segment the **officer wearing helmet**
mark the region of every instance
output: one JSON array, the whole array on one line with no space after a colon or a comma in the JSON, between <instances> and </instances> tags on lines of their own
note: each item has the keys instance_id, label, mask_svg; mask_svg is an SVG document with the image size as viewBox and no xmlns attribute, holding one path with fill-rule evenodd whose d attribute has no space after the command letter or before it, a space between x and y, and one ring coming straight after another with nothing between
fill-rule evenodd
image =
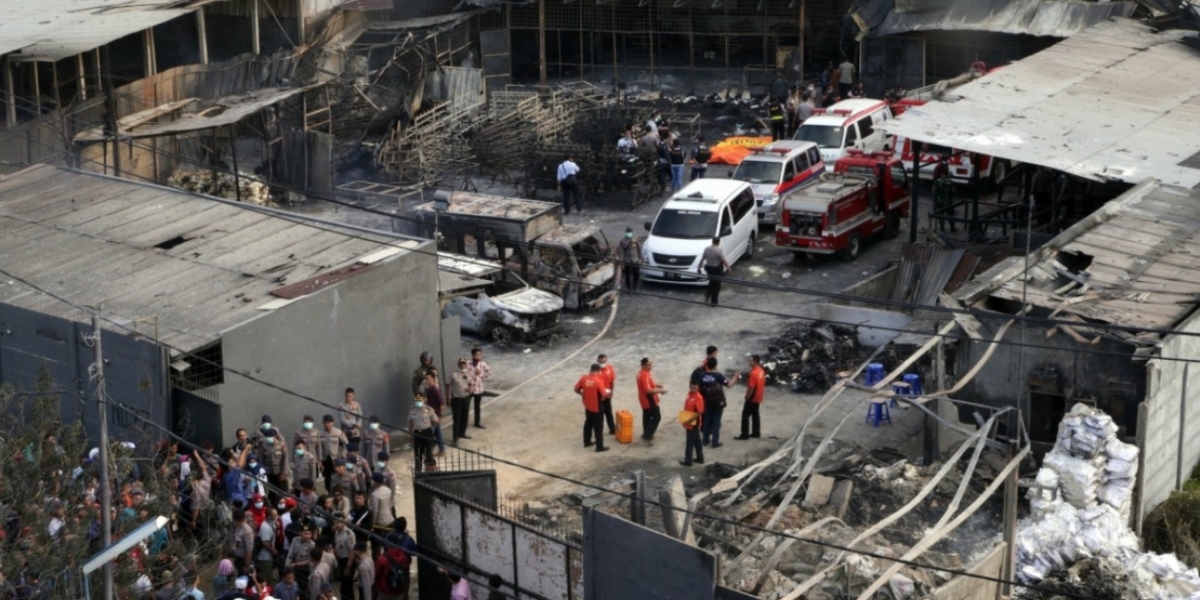
<instances>
[{"instance_id":1,"label":"officer wearing helmet","mask_svg":"<svg viewBox=\"0 0 1200 600\"><path fill-rule=\"evenodd\" d=\"M432 358L432 354L428 351L423 351L420 356L420 366L414 372L412 380L412 388L414 397L418 395L424 395L425 387L424 383L426 372L434 366Z\"/></svg>"}]
</instances>

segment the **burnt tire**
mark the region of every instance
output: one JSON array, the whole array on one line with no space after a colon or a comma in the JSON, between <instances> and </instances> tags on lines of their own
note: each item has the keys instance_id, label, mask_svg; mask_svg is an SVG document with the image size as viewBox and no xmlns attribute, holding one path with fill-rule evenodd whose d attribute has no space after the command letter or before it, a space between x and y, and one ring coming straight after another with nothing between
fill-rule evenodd
<instances>
[{"instance_id":1,"label":"burnt tire","mask_svg":"<svg viewBox=\"0 0 1200 600\"><path fill-rule=\"evenodd\" d=\"M885 239L893 239L900 234L901 220L900 212L896 210L892 210L888 212L887 219L884 231L884 235Z\"/></svg>"},{"instance_id":2,"label":"burnt tire","mask_svg":"<svg viewBox=\"0 0 1200 600\"><path fill-rule=\"evenodd\" d=\"M860 255L862 243L861 237L858 231L851 232L851 234L847 243L846 247L838 252L838 257L845 261L853 261Z\"/></svg>"},{"instance_id":3,"label":"burnt tire","mask_svg":"<svg viewBox=\"0 0 1200 600\"><path fill-rule=\"evenodd\" d=\"M492 343L500 347L507 347L515 343L519 343L523 337L521 332L497 323L492 323L487 326L483 333Z\"/></svg>"}]
</instances>

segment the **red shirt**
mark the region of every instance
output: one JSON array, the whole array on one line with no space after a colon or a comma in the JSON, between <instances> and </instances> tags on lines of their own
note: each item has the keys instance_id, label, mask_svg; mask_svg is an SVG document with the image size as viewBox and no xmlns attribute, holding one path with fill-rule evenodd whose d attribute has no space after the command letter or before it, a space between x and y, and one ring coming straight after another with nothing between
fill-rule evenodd
<instances>
[{"instance_id":1,"label":"red shirt","mask_svg":"<svg viewBox=\"0 0 1200 600\"><path fill-rule=\"evenodd\" d=\"M609 390L609 394L611 394L614 388L615 378L616 377L614 368L612 367L611 363L605 363L598 374L603 385Z\"/></svg>"},{"instance_id":2,"label":"red shirt","mask_svg":"<svg viewBox=\"0 0 1200 600\"><path fill-rule=\"evenodd\" d=\"M703 415L705 409L703 395L697 390L695 391L690 391L685 400L684 410L696 413ZM684 425L685 429L692 429L698 426L702 423L702 417L701 419L689 425Z\"/></svg>"},{"instance_id":3,"label":"red shirt","mask_svg":"<svg viewBox=\"0 0 1200 600\"><path fill-rule=\"evenodd\" d=\"M752 391L747 400L757 404L763 402L766 379L765 371L760 365L755 365L751 370L747 380L747 385Z\"/></svg>"},{"instance_id":4,"label":"red shirt","mask_svg":"<svg viewBox=\"0 0 1200 600\"><path fill-rule=\"evenodd\" d=\"M601 399L608 396L609 390L605 387L603 378L600 374L594 375L589 373L582 376L577 383L574 389L577 393L581 393L585 409L589 412L599 412Z\"/></svg>"},{"instance_id":5,"label":"red shirt","mask_svg":"<svg viewBox=\"0 0 1200 600\"><path fill-rule=\"evenodd\" d=\"M638 374L636 379L637 383L639 401L643 410L647 410L659 404L658 393L651 392L658 387L649 370L642 369Z\"/></svg>"}]
</instances>

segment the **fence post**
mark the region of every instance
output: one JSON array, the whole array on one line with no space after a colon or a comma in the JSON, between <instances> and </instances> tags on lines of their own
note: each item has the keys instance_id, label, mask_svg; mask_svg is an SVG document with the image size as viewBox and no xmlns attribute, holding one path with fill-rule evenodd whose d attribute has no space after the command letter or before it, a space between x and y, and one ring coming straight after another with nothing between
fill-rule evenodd
<instances>
[{"instance_id":1,"label":"fence post","mask_svg":"<svg viewBox=\"0 0 1200 600\"><path fill-rule=\"evenodd\" d=\"M631 499L631 508L630 510L631 520L636 523L644 526L646 518L645 511L646 488L645 483L645 474L643 470L637 470L632 475L635 482L635 486L634 495Z\"/></svg>"}]
</instances>

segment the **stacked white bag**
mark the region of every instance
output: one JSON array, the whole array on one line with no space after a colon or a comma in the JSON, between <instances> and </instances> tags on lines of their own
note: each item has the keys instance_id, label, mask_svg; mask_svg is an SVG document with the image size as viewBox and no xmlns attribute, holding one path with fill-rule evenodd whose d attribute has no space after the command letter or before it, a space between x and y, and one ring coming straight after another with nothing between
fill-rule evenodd
<instances>
[{"instance_id":1,"label":"stacked white bag","mask_svg":"<svg viewBox=\"0 0 1200 600\"><path fill-rule=\"evenodd\" d=\"M1031 502L1032 516L1019 523L1016 544L1018 578L1023 582L1036 583L1053 571L1071 566L1079 560L1090 557L1112 559L1129 571L1132 580L1145 583L1138 588L1143 597L1162 600L1200 597L1200 574L1178 561L1174 555L1159 555L1140 552L1138 539L1128 526L1139 449L1116 439L1117 427L1107 414L1083 404L1076 404L1061 422L1055 448L1046 455L1035 481L1036 485L1027 495Z\"/></svg>"}]
</instances>

